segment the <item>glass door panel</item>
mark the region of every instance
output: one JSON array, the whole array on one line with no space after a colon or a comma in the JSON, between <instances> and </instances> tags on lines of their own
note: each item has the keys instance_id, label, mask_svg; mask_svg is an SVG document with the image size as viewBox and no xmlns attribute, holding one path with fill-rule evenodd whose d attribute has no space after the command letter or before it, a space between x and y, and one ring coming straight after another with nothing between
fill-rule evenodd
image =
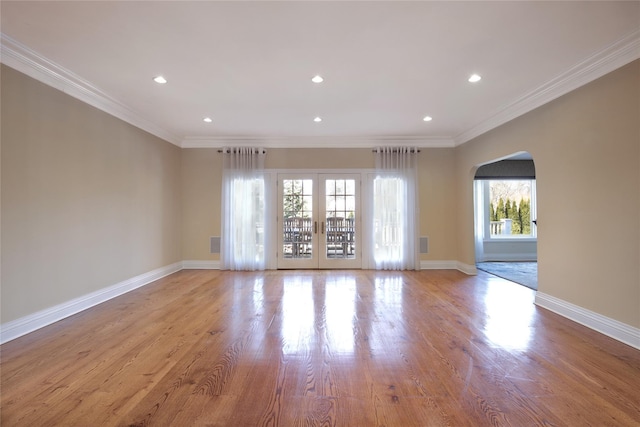
<instances>
[{"instance_id":1,"label":"glass door panel","mask_svg":"<svg viewBox=\"0 0 640 427\"><path fill-rule=\"evenodd\" d=\"M355 195L354 190L355 184L353 179L348 180L342 179L326 179L325 182L325 224L326 222L325 240L326 258L355 258L354 236L355 232Z\"/></svg>"},{"instance_id":2,"label":"glass door panel","mask_svg":"<svg viewBox=\"0 0 640 427\"><path fill-rule=\"evenodd\" d=\"M361 258L359 254L359 175L313 174L279 174L278 181L279 212L278 268L293 268L297 269L310 268L361 268Z\"/></svg>"},{"instance_id":3,"label":"glass door panel","mask_svg":"<svg viewBox=\"0 0 640 427\"><path fill-rule=\"evenodd\" d=\"M316 256L317 240L316 236L317 230L317 222L315 218L316 204L314 197L316 184L313 176L307 177L303 176L283 175L279 178L279 214L280 222L279 233L278 268L315 268L317 264Z\"/></svg>"},{"instance_id":4,"label":"glass door panel","mask_svg":"<svg viewBox=\"0 0 640 427\"><path fill-rule=\"evenodd\" d=\"M358 192L360 179L358 175L347 175L321 174L319 178L321 182L320 186L323 191L321 202L320 268L362 268L359 253L359 208L359 196Z\"/></svg>"}]
</instances>

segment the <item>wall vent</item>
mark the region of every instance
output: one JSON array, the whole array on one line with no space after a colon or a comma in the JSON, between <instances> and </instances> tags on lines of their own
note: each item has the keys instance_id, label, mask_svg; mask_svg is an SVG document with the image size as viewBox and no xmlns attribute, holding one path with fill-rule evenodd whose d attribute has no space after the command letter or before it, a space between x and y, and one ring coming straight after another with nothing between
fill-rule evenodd
<instances>
[{"instance_id":1,"label":"wall vent","mask_svg":"<svg viewBox=\"0 0 640 427\"><path fill-rule=\"evenodd\" d=\"M427 254L428 252L428 237L420 237L419 241L420 249L420 253L423 254Z\"/></svg>"},{"instance_id":2,"label":"wall vent","mask_svg":"<svg viewBox=\"0 0 640 427\"><path fill-rule=\"evenodd\" d=\"M220 244L221 246L220 239L222 239L218 236L219 237L210 237L210 253L213 254L220 254Z\"/></svg>"}]
</instances>

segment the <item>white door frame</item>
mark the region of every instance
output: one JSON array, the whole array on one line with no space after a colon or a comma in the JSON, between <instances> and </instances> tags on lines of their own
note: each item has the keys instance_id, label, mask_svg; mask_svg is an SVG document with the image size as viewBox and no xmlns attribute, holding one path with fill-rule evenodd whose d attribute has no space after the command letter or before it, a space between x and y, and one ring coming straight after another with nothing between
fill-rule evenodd
<instances>
[{"instance_id":1,"label":"white door frame","mask_svg":"<svg viewBox=\"0 0 640 427\"><path fill-rule=\"evenodd\" d=\"M367 268L368 264L364 256L369 251L363 250L363 234L362 196L364 188L363 178L370 170L271 170L271 184L278 189L272 193L277 197L273 223L278 237L272 240L275 247L271 252L272 258L268 264L274 268L295 269L309 268L314 269L318 268L355 269ZM282 253L283 245L283 208L282 204L283 190L280 185L282 179L313 179L313 190L314 206L310 226L314 228L308 246L314 256L310 258L285 259ZM326 208L325 181L327 179L352 179L356 181L355 232L354 236L355 258L351 259L330 259L326 256L327 252L326 239Z\"/></svg>"}]
</instances>

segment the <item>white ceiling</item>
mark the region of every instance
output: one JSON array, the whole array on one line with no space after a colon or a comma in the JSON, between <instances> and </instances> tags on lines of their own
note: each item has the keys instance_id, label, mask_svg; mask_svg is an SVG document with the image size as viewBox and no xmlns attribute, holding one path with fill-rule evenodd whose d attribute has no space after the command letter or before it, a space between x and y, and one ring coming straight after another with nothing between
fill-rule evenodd
<instances>
[{"instance_id":1,"label":"white ceiling","mask_svg":"<svg viewBox=\"0 0 640 427\"><path fill-rule=\"evenodd\" d=\"M2 61L180 146L221 146L231 141L276 146L371 146L383 141L428 146L455 146L600 76L640 56L640 1L504 2L428 2L424 1L334 2L240 2L141 1L137 2L32 2L1 1ZM168 79L167 85L157 85L151 79L160 73ZM466 82L472 72L483 76L478 84ZM319 73L326 81L315 85L310 79ZM426 114L434 117L430 123L421 120ZM211 116L212 123L203 123L204 116ZM322 123L313 122L315 116L323 117Z\"/></svg>"}]
</instances>

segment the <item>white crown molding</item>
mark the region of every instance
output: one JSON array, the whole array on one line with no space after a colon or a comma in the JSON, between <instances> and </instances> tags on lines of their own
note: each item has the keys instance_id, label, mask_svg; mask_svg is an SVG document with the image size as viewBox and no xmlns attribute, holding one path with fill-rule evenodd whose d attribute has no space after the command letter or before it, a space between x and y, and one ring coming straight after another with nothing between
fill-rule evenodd
<instances>
[{"instance_id":1,"label":"white crown molding","mask_svg":"<svg viewBox=\"0 0 640 427\"><path fill-rule=\"evenodd\" d=\"M0 34L0 61L4 64L21 72L39 81L63 92L147 132L180 147L180 139L174 135L141 116L130 108L105 93L87 81L59 65L49 60L22 44L1 33Z\"/></svg>"},{"instance_id":2,"label":"white crown molding","mask_svg":"<svg viewBox=\"0 0 640 427\"><path fill-rule=\"evenodd\" d=\"M453 138L456 146L463 144L478 136L514 119L603 76L635 60L640 58L640 30L637 30L615 42L553 79L547 82L497 111L488 119Z\"/></svg>"},{"instance_id":3,"label":"white crown molding","mask_svg":"<svg viewBox=\"0 0 640 427\"><path fill-rule=\"evenodd\" d=\"M0 62L122 120L182 148L219 148L230 144L252 146L258 145L268 148L371 148L382 144L389 145L412 145L425 148L451 148L465 143L505 123L518 117L629 63L640 58L640 30L637 30L593 55L570 69L491 114L489 118L456 136L431 137L427 136L372 136L342 137L338 136L262 137L244 136L210 137L189 136L182 139L144 118L127 106L121 103L80 77L38 54L27 47L0 32Z\"/></svg>"},{"instance_id":4,"label":"white crown molding","mask_svg":"<svg viewBox=\"0 0 640 427\"><path fill-rule=\"evenodd\" d=\"M594 330L631 346L640 350L640 329L634 327L591 311L547 294L536 292L535 304Z\"/></svg>"},{"instance_id":5,"label":"white crown molding","mask_svg":"<svg viewBox=\"0 0 640 427\"><path fill-rule=\"evenodd\" d=\"M182 264L178 262L134 277L108 287L89 294L23 317L0 325L0 344L7 342L68 317L128 292L148 284L182 269Z\"/></svg>"},{"instance_id":6,"label":"white crown molding","mask_svg":"<svg viewBox=\"0 0 640 427\"><path fill-rule=\"evenodd\" d=\"M266 148L373 148L381 145L392 146L409 145L424 148L451 148L455 146L453 140L445 137L405 136L392 136L350 137L328 136L256 137L244 137L231 136L227 137L186 137L181 144L181 148L220 148L231 145L238 146L258 146Z\"/></svg>"}]
</instances>

